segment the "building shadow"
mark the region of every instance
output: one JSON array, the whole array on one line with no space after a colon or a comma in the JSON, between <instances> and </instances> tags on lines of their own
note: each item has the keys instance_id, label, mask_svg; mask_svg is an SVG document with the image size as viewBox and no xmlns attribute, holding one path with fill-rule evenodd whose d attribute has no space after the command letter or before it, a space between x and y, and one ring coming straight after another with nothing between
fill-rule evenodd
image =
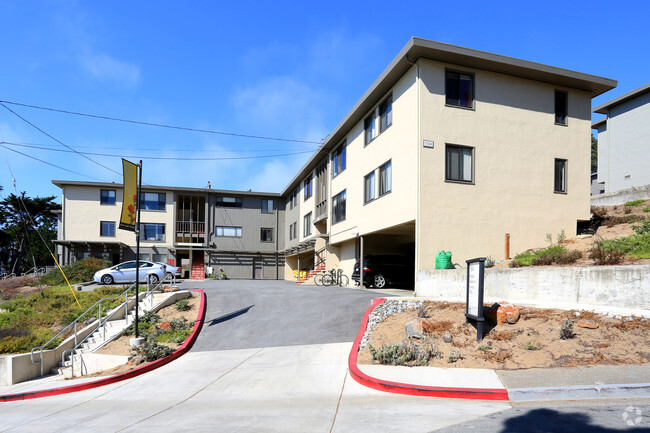
<instances>
[{"instance_id":1,"label":"building shadow","mask_svg":"<svg viewBox=\"0 0 650 433\"><path fill-rule=\"evenodd\" d=\"M619 411L615 411L615 416L619 416L620 428L612 428L600 426L592 423L590 416L582 413L571 413L561 412L546 408L532 410L522 415L505 420L501 433L513 433L524 432L547 433L583 432L596 433L613 433L617 432L650 433L650 427L643 427L642 424L647 424L648 420L647 416L642 418L634 411L627 411L624 407ZM623 413L627 413L628 417L623 418Z\"/></svg>"},{"instance_id":2,"label":"building shadow","mask_svg":"<svg viewBox=\"0 0 650 433\"><path fill-rule=\"evenodd\" d=\"M254 304L247 307L241 309L213 319L208 322L207 326L211 326L215 325L231 320L244 314L248 312L251 308L255 306Z\"/></svg>"}]
</instances>

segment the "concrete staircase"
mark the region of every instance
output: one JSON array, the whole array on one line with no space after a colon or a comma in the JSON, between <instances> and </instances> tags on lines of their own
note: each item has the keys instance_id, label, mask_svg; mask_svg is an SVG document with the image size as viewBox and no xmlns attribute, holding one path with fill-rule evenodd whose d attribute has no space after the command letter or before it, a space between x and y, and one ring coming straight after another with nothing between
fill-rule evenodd
<instances>
[{"instance_id":1,"label":"concrete staircase","mask_svg":"<svg viewBox=\"0 0 650 433\"><path fill-rule=\"evenodd\" d=\"M67 379L73 376L78 377L125 364L128 360L128 356L95 354L94 352L121 335L124 330L135 321L135 305L128 313L126 318L107 321L90 335L82 344L69 355L63 364L59 360L59 365L51 369L51 374L63 374ZM172 293L159 293L141 300L138 305L138 313L140 318L170 297ZM74 360L74 371L71 369Z\"/></svg>"},{"instance_id":2,"label":"concrete staircase","mask_svg":"<svg viewBox=\"0 0 650 433\"><path fill-rule=\"evenodd\" d=\"M313 282L313 278L316 274L320 273L325 270L326 266L325 263L322 263L319 265L314 269L313 269L308 273L307 274L305 278L301 278L295 283L299 285L305 284L309 285L310 284L314 284Z\"/></svg>"}]
</instances>

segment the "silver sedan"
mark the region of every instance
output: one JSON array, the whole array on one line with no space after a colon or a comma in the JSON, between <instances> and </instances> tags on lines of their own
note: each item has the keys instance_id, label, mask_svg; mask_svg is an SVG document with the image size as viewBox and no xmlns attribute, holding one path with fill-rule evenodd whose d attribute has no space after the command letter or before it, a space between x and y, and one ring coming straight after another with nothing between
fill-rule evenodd
<instances>
[{"instance_id":1,"label":"silver sedan","mask_svg":"<svg viewBox=\"0 0 650 433\"><path fill-rule=\"evenodd\" d=\"M136 261L129 261L114 266L110 268L103 269L95 273L93 278L95 282L106 284L132 282L136 282ZM141 282L149 282L155 284L164 279L166 273L164 265L148 261L140 261L139 278Z\"/></svg>"}]
</instances>

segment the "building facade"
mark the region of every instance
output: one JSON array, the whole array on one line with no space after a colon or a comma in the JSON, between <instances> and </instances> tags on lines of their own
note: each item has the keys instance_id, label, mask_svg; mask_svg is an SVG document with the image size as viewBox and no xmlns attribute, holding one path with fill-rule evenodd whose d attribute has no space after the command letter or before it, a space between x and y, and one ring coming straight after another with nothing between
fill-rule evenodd
<instances>
[{"instance_id":1,"label":"building facade","mask_svg":"<svg viewBox=\"0 0 650 433\"><path fill-rule=\"evenodd\" d=\"M599 186L598 193L613 193L622 190L650 185L650 173L647 162L650 158L650 91L650 83L596 107L592 112L606 115L606 117L593 123L591 127L598 131L598 163L597 182Z\"/></svg>"},{"instance_id":2,"label":"building facade","mask_svg":"<svg viewBox=\"0 0 650 433\"><path fill-rule=\"evenodd\" d=\"M237 260L241 252L264 251L279 270L278 278L293 279L301 276L301 272L320 267L342 269L348 276L361 255L387 253L404 255L413 262L415 285L419 272L434 269L435 255L439 250L452 251L454 262L462 263L471 257L490 256L497 261L543 243L547 233L575 234L578 221L589 220L591 99L617 85L613 80L413 37L281 193L277 195L275 226L270 219L256 220L254 226L274 228L274 242L240 245L211 235L203 247L213 256ZM195 211L203 206L211 224L247 227L245 208L220 207L212 191ZM173 212L177 214L180 201L176 191ZM175 243L167 248L181 249L183 243ZM222 192L225 197L237 194Z\"/></svg>"}]
</instances>

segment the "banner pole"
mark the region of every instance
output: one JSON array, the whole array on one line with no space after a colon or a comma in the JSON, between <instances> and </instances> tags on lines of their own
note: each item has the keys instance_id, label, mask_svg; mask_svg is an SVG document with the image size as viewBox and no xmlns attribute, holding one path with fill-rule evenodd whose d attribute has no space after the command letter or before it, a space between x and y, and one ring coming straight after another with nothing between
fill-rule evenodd
<instances>
[{"instance_id":1,"label":"banner pole","mask_svg":"<svg viewBox=\"0 0 650 433\"><path fill-rule=\"evenodd\" d=\"M136 209L137 209L135 233L136 237L136 277L135 300L135 338L139 338L139 331L138 327L139 323L139 280L140 258L140 222L141 200L142 167L142 160L140 160L138 165L139 171L137 190Z\"/></svg>"}]
</instances>

